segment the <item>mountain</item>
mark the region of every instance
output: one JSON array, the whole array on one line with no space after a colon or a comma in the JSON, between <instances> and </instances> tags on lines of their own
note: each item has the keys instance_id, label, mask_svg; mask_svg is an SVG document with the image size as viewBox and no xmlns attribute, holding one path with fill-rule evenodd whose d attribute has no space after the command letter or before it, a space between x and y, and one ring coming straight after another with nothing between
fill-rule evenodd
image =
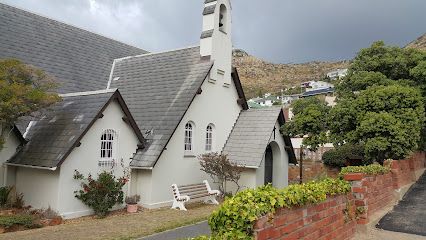
<instances>
[{"instance_id":1,"label":"mountain","mask_svg":"<svg viewBox=\"0 0 426 240\"><path fill-rule=\"evenodd\" d=\"M322 79L328 72L338 69L347 68L349 65L349 61L331 62L323 62L319 61L297 64L276 64L265 61L250 55L246 52L240 49L236 49L233 53L233 63L235 67L237 67L244 90L248 99L267 93L279 93L283 89L294 86L296 86L303 82Z\"/></svg>"},{"instance_id":2,"label":"mountain","mask_svg":"<svg viewBox=\"0 0 426 240\"><path fill-rule=\"evenodd\" d=\"M407 45L406 47L410 48L414 48L426 51L426 34L423 35Z\"/></svg>"},{"instance_id":3,"label":"mountain","mask_svg":"<svg viewBox=\"0 0 426 240\"><path fill-rule=\"evenodd\" d=\"M329 72L338 69L348 68L350 61L329 62L317 61L298 64L276 64L265 61L249 54L243 50L237 48L233 53L233 65L238 68L241 81L248 99L267 93L279 93L281 89L299 85L300 83L312 80L320 80ZM409 44L405 47L414 48L426 51L426 33Z\"/></svg>"}]
</instances>

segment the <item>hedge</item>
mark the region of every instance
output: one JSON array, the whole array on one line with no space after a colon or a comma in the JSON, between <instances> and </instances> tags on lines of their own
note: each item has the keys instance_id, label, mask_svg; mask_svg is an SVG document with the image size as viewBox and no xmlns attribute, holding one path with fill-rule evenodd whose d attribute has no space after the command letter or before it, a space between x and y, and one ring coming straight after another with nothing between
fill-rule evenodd
<instances>
[{"instance_id":1,"label":"hedge","mask_svg":"<svg viewBox=\"0 0 426 240\"><path fill-rule=\"evenodd\" d=\"M340 179L327 178L317 182L314 181L298 185L292 185L280 190L275 188L270 185L260 187L256 189L248 189L237 194L233 197L226 200L219 209L215 210L209 219L209 224L213 233L212 239L251 239L253 232L253 225L257 219L267 214L274 213L276 209L283 208L290 208L296 206L300 206L318 203L326 200L327 196L331 196L350 193L351 187L349 183ZM198 239L206 239L204 236Z\"/></svg>"},{"instance_id":2,"label":"hedge","mask_svg":"<svg viewBox=\"0 0 426 240\"><path fill-rule=\"evenodd\" d=\"M36 227L38 226L34 224L34 216L24 214L22 215L8 215L0 216L0 226L3 227L8 228L14 225L19 225L24 226L28 228Z\"/></svg>"},{"instance_id":3,"label":"hedge","mask_svg":"<svg viewBox=\"0 0 426 240\"><path fill-rule=\"evenodd\" d=\"M363 173L369 175L380 175L385 174L390 172L391 168L386 166L382 166L379 164L370 164L372 165L362 166L351 166L342 168L340 174L342 175L350 173Z\"/></svg>"},{"instance_id":4,"label":"hedge","mask_svg":"<svg viewBox=\"0 0 426 240\"><path fill-rule=\"evenodd\" d=\"M336 147L335 149L332 149L324 153L322 157L322 160L324 164L332 167L343 167L347 166L347 160L354 159L361 159L363 164L371 164L371 162L366 162L365 158L364 157L364 149L363 145L359 144L344 144L344 145Z\"/></svg>"}]
</instances>

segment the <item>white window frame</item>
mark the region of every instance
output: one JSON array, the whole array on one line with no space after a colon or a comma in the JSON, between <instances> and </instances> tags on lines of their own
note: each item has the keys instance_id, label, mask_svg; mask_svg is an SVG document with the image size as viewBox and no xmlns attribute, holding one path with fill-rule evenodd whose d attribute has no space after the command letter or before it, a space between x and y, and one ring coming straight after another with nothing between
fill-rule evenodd
<instances>
[{"instance_id":1,"label":"white window frame","mask_svg":"<svg viewBox=\"0 0 426 240\"><path fill-rule=\"evenodd\" d=\"M184 135L184 149L185 155L193 155L194 149L194 140L195 124L192 122L190 121L185 124Z\"/></svg>"},{"instance_id":2,"label":"white window frame","mask_svg":"<svg viewBox=\"0 0 426 240\"><path fill-rule=\"evenodd\" d=\"M214 124L210 123L206 128L205 143L205 150L206 152L210 152L214 151L214 137L215 129Z\"/></svg>"},{"instance_id":3,"label":"white window frame","mask_svg":"<svg viewBox=\"0 0 426 240\"><path fill-rule=\"evenodd\" d=\"M118 132L113 129L105 129L107 130L103 130L100 138L101 142L100 151L100 158L98 164L99 167L104 168L114 168L116 165L116 155L118 151ZM105 137L107 139L104 139L104 135Z\"/></svg>"}]
</instances>

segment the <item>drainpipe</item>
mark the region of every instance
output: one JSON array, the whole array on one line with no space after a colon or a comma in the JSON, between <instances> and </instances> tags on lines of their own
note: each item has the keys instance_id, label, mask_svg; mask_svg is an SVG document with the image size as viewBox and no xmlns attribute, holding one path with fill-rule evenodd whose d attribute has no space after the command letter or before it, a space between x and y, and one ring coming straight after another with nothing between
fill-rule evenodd
<instances>
[{"instance_id":1,"label":"drainpipe","mask_svg":"<svg viewBox=\"0 0 426 240\"><path fill-rule=\"evenodd\" d=\"M2 170L4 170L3 181L3 187L6 187L7 185L7 178L8 166L4 164L3 165L4 169Z\"/></svg>"},{"instance_id":2,"label":"drainpipe","mask_svg":"<svg viewBox=\"0 0 426 240\"><path fill-rule=\"evenodd\" d=\"M299 165L300 169L298 170L300 170L299 175L300 173L300 178L299 183L302 184L303 182L303 154L304 148L303 143L300 148L299 157L299 161L300 161Z\"/></svg>"}]
</instances>

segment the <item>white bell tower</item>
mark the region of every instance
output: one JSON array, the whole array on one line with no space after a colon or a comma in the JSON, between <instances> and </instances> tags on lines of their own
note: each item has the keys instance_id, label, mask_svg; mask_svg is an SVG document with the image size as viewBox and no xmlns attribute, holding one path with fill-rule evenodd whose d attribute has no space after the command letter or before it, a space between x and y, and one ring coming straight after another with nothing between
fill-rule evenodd
<instances>
[{"instance_id":1,"label":"white bell tower","mask_svg":"<svg viewBox=\"0 0 426 240\"><path fill-rule=\"evenodd\" d=\"M200 45L200 55L203 57L209 57L214 63L210 76L210 81L219 84L223 84L223 86L228 87L231 85L232 59L232 20L231 13L232 9L230 0L205 0L205 5L203 13L203 24Z\"/></svg>"}]
</instances>

